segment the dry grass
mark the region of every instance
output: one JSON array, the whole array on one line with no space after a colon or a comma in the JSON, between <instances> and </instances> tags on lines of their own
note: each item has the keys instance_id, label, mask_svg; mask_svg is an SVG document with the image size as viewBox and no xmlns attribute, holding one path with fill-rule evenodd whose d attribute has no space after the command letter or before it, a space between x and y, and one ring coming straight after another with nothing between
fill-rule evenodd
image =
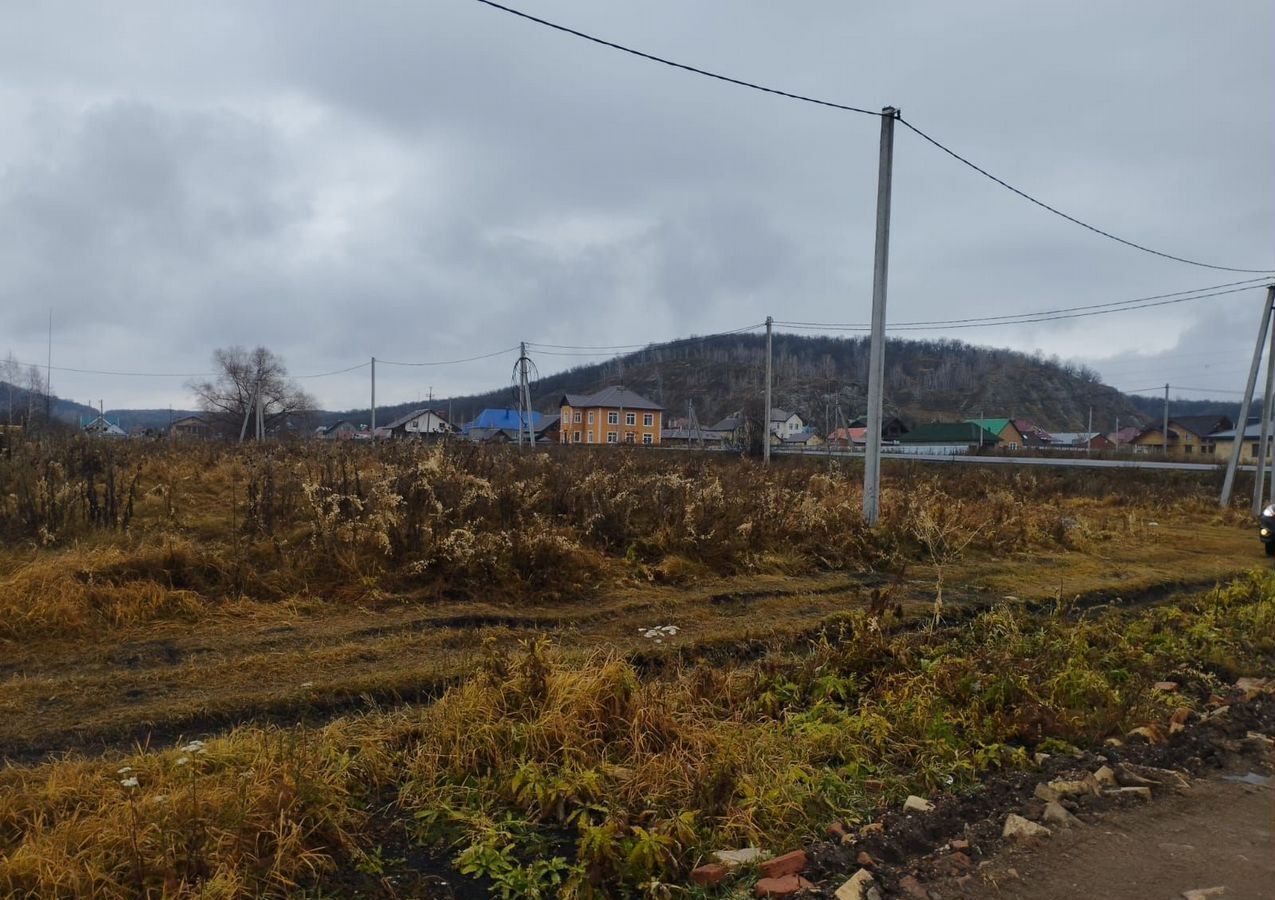
<instances>
[{"instance_id":1,"label":"dry grass","mask_svg":"<svg viewBox=\"0 0 1275 900\"><path fill-rule=\"evenodd\" d=\"M1259 556L1242 512L1215 509L1213 476L1154 473L944 469L890 464L881 528L862 527L857 469L784 459L769 470L734 458L615 450L529 454L485 448L282 446L262 455L232 447L70 443L0 448L0 753L33 762L48 751L102 752L0 771L0 891L29 896L282 896L302 885L404 865L381 857L381 839L421 841L509 896L638 892L659 896L704 847L733 841L791 841L902 792L969 781L991 766L1022 764L1023 750L1050 738L1085 742L1160 713L1144 686L1172 665L1208 678L1269 659L1271 582L1257 579L1186 610L1085 622L1028 619L1015 602L1132 595L1229 578ZM197 753L120 747L231 728ZM644 629L666 622L682 628L656 645ZM965 628L946 623L1004 602ZM394 710L351 716L370 701ZM323 723L310 729L268 726L301 720Z\"/></svg>"},{"instance_id":2,"label":"dry grass","mask_svg":"<svg viewBox=\"0 0 1275 900\"><path fill-rule=\"evenodd\" d=\"M460 868L482 876L503 896L663 895L706 848L748 841L776 847L814 835L832 817L855 819L902 794L970 784L987 769L1026 765L1033 747L1091 742L1167 715L1169 701L1150 686L1170 673L1202 696L1236 675L1275 664L1275 576L1258 572L1234 585L1162 608L1073 619L1064 612L1034 617L1008 607L981 614L959 629L891 633L868 615L848 616L841 631L798 651L775 652L754 663L717 667L694 665L653 680L611 653L569 663L541 642L512 657L490 652L475 677L431 706L337 720L316 731L242 728L206 743L97 760L70 759L0 772L0 887L11 894L35 896L282 896L304 885L405 864L383 859L374 840L390 826L422 843L442 846Z\"/></svg>"}]
</instances>

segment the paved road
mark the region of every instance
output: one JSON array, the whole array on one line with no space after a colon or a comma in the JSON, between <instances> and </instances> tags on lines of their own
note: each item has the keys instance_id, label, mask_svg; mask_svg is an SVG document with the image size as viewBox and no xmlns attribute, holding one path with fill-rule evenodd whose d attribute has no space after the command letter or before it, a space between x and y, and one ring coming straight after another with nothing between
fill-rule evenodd
<instances>
[{"instance_id":1,"label":"paved road","mask_svg":"<svg viewBox=\"0 0 1275 900\"><path fill-rule=\"evenodd\" d=\"M1221 464L1149 460L1129 460L1093 459L1085 457L1028 457L924 454L908 454L883 452L882 459L908 461L974 465L1049 466L1085 468L1111 468L1221 472L1225 467ZM840 451L829 452L816 450L801 451L782 449L774 449L773 453L780 455L806 456L814 458L831 456L841 458L862 458L863 454ZM1254 467L1250 465L1241 465L1240 470L1253 471Z\"/></svg>"}]
</instances>

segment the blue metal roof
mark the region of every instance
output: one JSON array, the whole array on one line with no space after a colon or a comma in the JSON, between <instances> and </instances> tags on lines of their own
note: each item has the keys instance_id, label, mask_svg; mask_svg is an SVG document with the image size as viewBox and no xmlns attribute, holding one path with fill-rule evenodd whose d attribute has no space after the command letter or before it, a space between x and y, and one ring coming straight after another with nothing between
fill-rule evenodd
<instances>
[{"instance_id":1,"label":"blue metal roof","mask_svg":"<svg viewBox=\"0 0 1275 900\"><path fill-rule=\"evenodd\" d=\"M511 429L515 430L526 427L526 420L516 409L499 409L489 408L483 410L475 419L464 427L465 431L475 428L500 429ZM534 430L539 430L543 417L540 412L531 411L531 425Z\"/></svg>"}]
</instances>

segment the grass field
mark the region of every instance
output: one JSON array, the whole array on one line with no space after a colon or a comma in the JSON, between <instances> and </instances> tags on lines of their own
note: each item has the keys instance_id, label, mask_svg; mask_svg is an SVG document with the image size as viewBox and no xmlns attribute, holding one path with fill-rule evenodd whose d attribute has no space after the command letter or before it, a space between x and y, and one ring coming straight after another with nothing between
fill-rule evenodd
<instances>
[{"instance_id":1,"label":"grass field","mask_svg":"<svg viewBox=\"0 0 1275 900\"><path fill-rule=\"evenodd\" d=\"M863 817L880 801L1025 761L1042 741L1090 742L1163 713L1148 686L1173 671L1207 682L1271 665L1271 582L1246 514L1216 508L1216 478L1192 473L940 470L887 464L882 526L863 528L856 468L782 459L770 470L740 459L610 448L533 454L486 448L279 446L264 452L206 445L71 442L0 447L0 756L0 888L33 896L383 893L461 869L507 897L675 892L699 852L731 842L798 840L836 817Z\"/></svg>"}]
</instances>

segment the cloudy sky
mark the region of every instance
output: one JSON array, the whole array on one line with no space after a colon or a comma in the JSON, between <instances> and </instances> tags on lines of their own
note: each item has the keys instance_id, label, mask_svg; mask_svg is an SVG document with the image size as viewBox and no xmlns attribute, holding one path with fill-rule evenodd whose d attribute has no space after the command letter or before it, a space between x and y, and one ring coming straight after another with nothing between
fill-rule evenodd
<instances>
[{"instance_id":1,"label":"cloudy sky","mask_svg":"<svg viewBox=\"0 0 1275 900\"><path fill-rule=\"evenodd\" d=\"M878 120L751 92L632 58L465 0L393 2L0 3L0 352L44 363L49 310L53 310L55 367L167 373L173 377L107 377L52 371L57 394L110 407L189 405L182 374L206 371L213 347L260 342L282 353L294 374L322 373L368 359L432 363L500 351L522 340L565 345L626 344L736 328L765 318L856 323L869 318ZM1172 253L1226 266L1275 269L1275 5L1268 0L1100 2L775 3L758 0L508 0L521 9L628 45L731 75L871 109L896 104L908 120L1007 180L1107 230ZM900 129L896 149L889 316L895 322L1049 309L1204 287L1250 277L1167 262L1102 239L1023 202ZM1029 326L949 332L948 336L1086 361L1124 390L1165 383L1232 390L1241 388L1261 295L1259 290L1139 312ZM386 403L507 385L513 355L450 367L380 367L377 393ZM327 408L366 404L367 370L307 382ZM536 353L542 373L589 360Z\"/></svg>"}]
</instances>

